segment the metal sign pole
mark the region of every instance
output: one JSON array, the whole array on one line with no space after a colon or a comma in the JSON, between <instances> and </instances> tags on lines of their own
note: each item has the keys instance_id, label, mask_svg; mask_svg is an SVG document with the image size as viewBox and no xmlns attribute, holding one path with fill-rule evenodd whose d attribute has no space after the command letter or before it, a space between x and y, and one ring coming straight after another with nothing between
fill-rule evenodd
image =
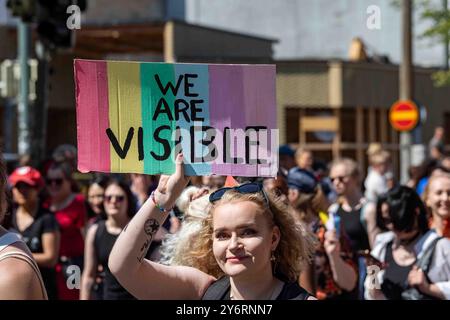
<instances>
[{"instance_id":1,"label":"metal sign pole","mask_svg":"<svg viewBox=\"0 0 450 320\"><path fill-rule=\"evenodd\" d=\"M402 0L402 35L403 39L402 44L402 60L400 65L399 82L399 95L401 100L413 100L413 94L412 53L412 0ZM412 139L410 131L400 132L400 183L405 184L408 180L408 172L411 162L411 154L410 154Z\"/></svg>"}]
</instances>

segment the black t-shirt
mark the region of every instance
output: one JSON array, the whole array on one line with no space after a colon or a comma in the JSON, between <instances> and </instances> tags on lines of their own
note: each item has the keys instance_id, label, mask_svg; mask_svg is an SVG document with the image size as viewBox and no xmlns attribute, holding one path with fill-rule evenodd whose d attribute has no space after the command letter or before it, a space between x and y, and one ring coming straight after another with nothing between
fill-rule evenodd
<instances>
[{"instance_id":1,"label":"black t-shirt","mask_svg":"<svg viewBox=\"0 0 450 320\"><path fill-rule=\"evenodd\" d=\"M98 227L95 236L94 245L98 263L102 265L104 270L103 289L103 293L102 300L134 300L135 298L124 288L120 284L111 272L108 266L108 262L110 253L114 244L118 237L118 235L110 234L107 230L105 222L107 221L103 220L97 223Z\"/></svg>"},{"instance_id":2,"label":"black t-shirt","mask_svg":"<svg viewBox=\"0 0 450 320\"><path fill-rule=\"evenodd\" d=\"M230 280L228 276L223 276L211 284L207 289L202 298L202 300L230 300ZM300 286L295 282L284 282L282 290L279 294L275 300L307 300L311 296L305 289Z\"/></svg>"},{"instance_id":3,"label":"black t-shirt","mask_svg":"<svg viewBox=\"0 0 450 320\"><path fill-rule=\"evenodd\" d=\"M16 211L12 212L11 226L10 230L21 235L24 242L25 242L32 253L43 253L43 234L58 231L59 227L58 223L53 213L44 208L40 207L34 219L33 223L24 230L20 232L17 222ZM56 273L54 268L43 267L39 266L49 299L56 299Z\"/></svg>"},{"instance_id":4,"label":"black t-shirt","mask_svg":"<svg viewBox=\"0 0 450 320\"><path fill-rule=\"evenodd\" d=\"M361 221L361 212L362 208L350 211L351 212L345 211L340 205L337 214L340 216L342 223L344 229L349 238L351 247L353 252L357 252L359 250L365 250L370 249L370 246L367 232Z\"/></svg>"}]
</instances>

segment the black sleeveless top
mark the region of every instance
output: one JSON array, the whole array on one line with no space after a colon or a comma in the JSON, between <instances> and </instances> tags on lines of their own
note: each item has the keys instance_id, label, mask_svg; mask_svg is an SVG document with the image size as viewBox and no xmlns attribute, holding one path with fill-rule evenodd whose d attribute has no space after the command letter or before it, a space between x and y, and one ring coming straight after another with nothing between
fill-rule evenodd
<instances>
[{"instance_id":1,"label":"black sleeveless top","mask_svg":"<svg viewBox=\"0 0 450 320\"><path fill-rule=\"evenodd\" d=\"M224 276L219 279L211 284L206 291L201 300L230 300L230 280L228 276ZM275 300L307 300L310 295L306 290L301 287L295 282L285 282L282 290Z\"/></svg>"},{"instance_id":2,"label":"black sleeveless top","mask_svg":"<svg viewBox=\"0 0 450 320\"><path fill-rule=\"evenodd\" d=\"M123 288L117 280L110 271L108 265L108 261L110 253L114 244L118 237L118 235L114 235L109 233L106 228L105 220L98 222L98 227L95 236L94 244L95 250L97 257L98 263L102 265L104 270L103 291L103 300L134 300L135 298Z\"/></svg>"},{"instance_id":3,"label":"black sleeveless top","mask_svg":"<svg viewBox=\"0 0 450 320\"><path fill-rule=\"evenodd\" d=\"M387 265L384 276L383 282L381 286L382 291L385 296L388 300L402 300L401 293L409 287L407 281L408 275L411 270L414 263L408 266L401 266L396 263L393 257L392 250L392 242L387 244L385 261Z\"/></svg>"},{"instance_id":4,"label":"black sleeveless top","mask_svg":"<svg viewBox=\"0 0 450 320\"><path fill-rule=\"evenodd\" d=\"M364 206L359 209L350 211L351 212L345 211L340 205L337 211L337 213L341 219L342 226L350 241L350 245L353 252L357 252L359 250L365 250L370 249L369 241L366 229L361 221L361 211Z\"/></svg>"}]
</instances>

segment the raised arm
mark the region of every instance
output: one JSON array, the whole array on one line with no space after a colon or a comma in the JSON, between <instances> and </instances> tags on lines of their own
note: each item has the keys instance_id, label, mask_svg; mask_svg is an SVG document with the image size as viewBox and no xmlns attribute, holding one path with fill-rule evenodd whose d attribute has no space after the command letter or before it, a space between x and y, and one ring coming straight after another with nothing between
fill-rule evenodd
<instances>
[{"instance_id":1,"label":"raised arm","mask_svg":"<svg viewBox=\"0 0 450 320\"><path fill-rule=\"evenodd\" d=\"M150 197L136 214L117 239L109 258L109 268L120 283L125 288L138 299L200 299L207 288L214 278L194 268L165 266L148 260L144 258L156 232L166 219L168 214L161 211ZM163 208L171 208L190 179L184 177L183 158L180 153L176 160L176 169L174 174L170 176L161 176L159 184L155 194L155 202Z\"/></svg>"},{"instance_id":2,"label":"raised arm","mask_svg":"<svg viewBox=\"0 0 450 320\"><path fill-rule=\"evenodd\" d=\"M341 288L347 291L352 291L355 287L357 283L357 274L355 270L352 266L342 259L340 255L340 246L339 239L337 238L335 230L330 230L325 233L325 239L324 246L329 259L330 265L332 270L333 278L337 285Z\"/></svg>"}]
</instances>

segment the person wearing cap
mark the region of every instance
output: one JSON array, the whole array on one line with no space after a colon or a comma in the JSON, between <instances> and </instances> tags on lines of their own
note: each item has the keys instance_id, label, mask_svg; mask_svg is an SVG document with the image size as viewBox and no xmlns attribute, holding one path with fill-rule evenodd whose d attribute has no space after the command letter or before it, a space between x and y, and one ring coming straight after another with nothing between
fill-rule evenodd
<instances>
[{"instance_id":1,"label":"person wearing cap","mask_svg":"<svg viewBox=\"0 0 450 320\"><path fill-rule=\"evenodd\" d=\"M39 193L44 185L44 181L39 171L29 166L26 166L15 169L8 179L10 186L11 184L14 205L11 217L11 225L10 230L19 234L30 250L40 270L47 292L49 299L56 299L57 295L55 266L58 258L60 236L59 227L55 217L51 212L42 207L39 197Z\"/></svg>"},{"instance_id":2,"label":"person wearing cap","mask_svg":"<svg viewBox=\"0 0 450 320\"><path fill-rule=\"evenodd\" d=\"M79 290L75 287L70 287L66 284L73 282L72 277L77 269L82 271L84 258L84 234L87 217L84 195L78 192L78 186L72 176L73 172L73 168L66 162L52 164L46 174L46 187L50 197L45 201L44 206L48 208L54 215L60 227L61 237L58 262L56 266L56 277L59 300L79 300Z\"/></svg>"},{"instance_id":3,"label":"person wearing cap","mask_svg":"<svg viewBox=\"0 0 450 320\"><path fill-rule=\"evenodd\" d=\"M297 219L309 227L311 231L315 234L319 242L316 249L314 263L309 266L310 268L300 276L300 285L306 288L315 288L316 296L319 300L330 299L356 299L357 295L357 265L352 253L344 232L340 232L334 228L329 228L329 221L332 221L333 217L328 217L327 212L329 205L328 201L323 192L320 184L312 172L297 167L289 170L287 181L289 190L288 193L288 198L294 210Z\"/></svg>"},{"instance_id":4,"label":"person wearing cap","mask_svg":"<svg viewBox=\"0 0 450 320\"><path fill-rule=\"evenodd\" d=\"M281 146L280 146L278 151L279 153L279 162L280 168L281 170L285 170L287 171L296 166L295 159L295 151L288 145L283 145Z\"/></svg>"},{"instance_id":5,"label":"person wearing cap","mask_svg":"<svg viewBox=\"0 0 450 320\"><path fill-rule=\"evenodd\" d=\"M6 172L2 159L2 155L0 153L0 276L0 300L46 300L48 299L45 287L39 270L28 247L19 236L15 233L7 231L3 226L4 218L8 210L8 198L6 192Z\"/></svg>"}]
</instances>

